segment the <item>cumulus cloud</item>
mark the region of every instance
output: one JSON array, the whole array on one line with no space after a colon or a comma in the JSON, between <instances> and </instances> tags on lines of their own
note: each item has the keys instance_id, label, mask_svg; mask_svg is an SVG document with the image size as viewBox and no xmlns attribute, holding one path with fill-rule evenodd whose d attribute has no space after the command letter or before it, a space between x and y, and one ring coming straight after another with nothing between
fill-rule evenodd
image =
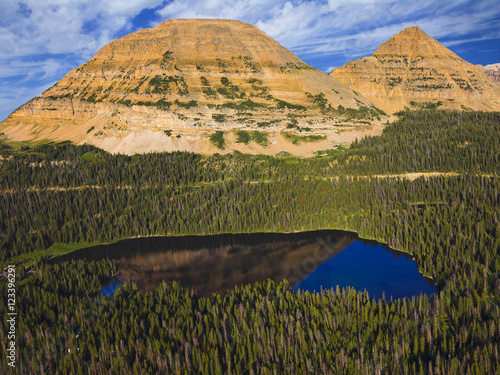
<instances>
[{"instance_id":1,"label":"cumulus cloud","mask_svg":"<svg viewBox=\"0 0 500 375\"><path fill-rule=\"evenodd\" d=\"M161 5L162 0L139 0L135 1L115 0L102 1L98 0L26 0L19 2L7 0L7 7L1 11L4 13L0 25L1 36L0 41L0 58L30 56L45 53L59 54L66 53L87 56L94 53L95 49L108 42L120 30L131 26L130 19L144 9Z\"/></svg>"},{"instance_id":2,"label":"cumulus cloud","mask_svg":"<svg viewBox=\"0 0 500 375\"><path fill-rule=\"evenodd\" d=\"M2 16L0 20L0 75L2 92L0 110L0 121L4 119L10 112L25 101L30 92L34 95L38 95L41 88L49 87L52 82L61 78L68 71L91 58L101 46L118 36L119 31L125 32L134 31L132 19L144 9L153 8L162 4L162 0L103 0L26 0L20 1L4 0L2 4ZM13 106L8 110L9 102ZM11 86L15 83L15 89Z\"/></svg>"}]
</instances>

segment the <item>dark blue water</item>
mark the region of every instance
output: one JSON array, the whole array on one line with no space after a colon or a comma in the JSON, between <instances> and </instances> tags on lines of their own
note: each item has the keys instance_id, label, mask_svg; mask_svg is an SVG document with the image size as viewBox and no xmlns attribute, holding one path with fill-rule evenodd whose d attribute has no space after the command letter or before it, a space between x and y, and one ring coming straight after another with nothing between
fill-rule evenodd
<instances>
[{"instance_id":1,"label":"dark blue water","mask_svg":"<svg viewBox=\"0 0 500 375\"><path fill-rule=\"evenodd\" d=\"M119 271L112 283L103 288L101 295L111 297L119 284L128 281L135 283L139 290L146 292L156 289L162 282L171 283L177 281L187 290L191 289L203 296L210 296L214 293L225 293L237 286L252 284L270 279L276 282L286 279L293 288L318 292L322 289L351 286L360 291L367 290L372 298L381 298L384 292L387 299L413 296L422 293L435 293L436 289L433 284L419 275L416 264L408 255L390 250L374 242L360 240L355 233L331 230L285 234L273 233L230 234L199 236L157 237L136 238L80 250L58 258L59 263L73 259L118 259Z\"/></svg>"},{"instance_id":2,"label":"dark blue water","mask_svg":"<svg viewBox=\"0 0 500 375\"><path fill-rule=\"evenodd\" d=\"M122 283L118 281L115 281L110 284L105 286L104 286L101 292L101 297L109 296L112 300L113 298L113 296L116 291L117 287L122 284Z\"/></svg>"},{"instance_id":3,"label":"dark blue water","mask_svg":"<svg viewBox=\"0 0 500 375\"><path fill-rule=\"evenodd\" d=\"M313 292L332 288L336 290L337 284L341 289L350 286L359 291L367 290L372 298L380 299L384 293L387 300L391 297L394 299L406 297L410 298L415 295L436 293L436 288L430 280L424 278L419 274L416 262L407 255L399 252L387 250L380 244L368 243L364 241L358 240L320 265L305 278L293 287L294 291L300 290Z\"/></svg>"}]
</instances>

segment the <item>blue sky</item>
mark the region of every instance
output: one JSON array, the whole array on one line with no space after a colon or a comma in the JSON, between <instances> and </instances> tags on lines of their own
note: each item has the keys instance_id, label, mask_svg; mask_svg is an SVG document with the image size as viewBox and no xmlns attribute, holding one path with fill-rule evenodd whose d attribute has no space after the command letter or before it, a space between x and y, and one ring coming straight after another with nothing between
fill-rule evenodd
<instances>
[{"instance_id":1,"label":"blue sky","mask_svg":"<svg viewBox=\"0 0 500 375\"><path fill-rule=\"evenodd\" d=\"M369 55L384 41L408 26L418 25L428 34L469 62L483 65L500 62L500 0L309 0L169 0L23 0L0 0L2 15L0 19L0 121L4 119L16 108L54 84L69 71L87 61L104 45L114 39L143 28L152 27L170 18L222 18L242 20L257 26L308 63L320 70L327 72L352 60Z\"/></svg>"}]
</instances>

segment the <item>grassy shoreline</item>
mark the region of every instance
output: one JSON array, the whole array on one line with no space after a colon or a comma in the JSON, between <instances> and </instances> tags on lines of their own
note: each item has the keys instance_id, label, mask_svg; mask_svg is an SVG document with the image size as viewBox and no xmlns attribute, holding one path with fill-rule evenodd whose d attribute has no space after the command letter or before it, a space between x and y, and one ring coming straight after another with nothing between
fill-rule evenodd
<instances>
[{"instance_id":1,"label":"grassy shoreline","mask_svg":"<svg viewBox=\"0 0 500 375\"><path fill-rule=\"evenodd\" d=\"M69 243L65 244L61 243L55 243L48 248L43 250L38 250L28 253L16 256L5 261L4 263L7 264L21 265L25 267L31 265L34 261L39 259L45 257L50 260L62 255L63 255L79 250L99 245L104 245L113 243L120 240L115 240L108 242L87 242Z\"/></svg>"}]
</instances>

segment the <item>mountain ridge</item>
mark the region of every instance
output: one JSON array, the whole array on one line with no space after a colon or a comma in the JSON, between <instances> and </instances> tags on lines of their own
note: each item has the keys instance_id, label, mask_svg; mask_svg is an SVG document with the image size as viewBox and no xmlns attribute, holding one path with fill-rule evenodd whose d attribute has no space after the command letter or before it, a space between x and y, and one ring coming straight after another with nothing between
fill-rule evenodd
<instances>
[{"instance_id":1,"label":"mountain ridge","mask_svg":"<svg viewBox=\"0 0 500 375\"><path fill-rule=\"evenodd\" d=\"M100 49L92 59L70 72L50 89L12 113L0 126L0 130L15 140L69 140L79 143L90 143L109 151L126 153L183 150L206 153L237 151L275 154L283 151L301 155L311 155L314 151L330 148L333 144L351 141L365 132L367 117L380 117L380 112L373 108L370 102L333 78L311 67L256 27L240 21L224 20L182 20L168 20L152 29L144 29L115 40ZM238 142L237 131L266 132L267 141ZM224 132L225 146L218 147L208 140L217 131ZM329 118L324 118L325 108L329 110Z\"/></svg>"},{"instance_id":2,"label":"mountain ridge","mask_svg":"<svg viewBox=\"0 0 500 375\"><path fill-rule=\"evenodd\" d=\"M385 111L392 113L406 108L413 109L435 107L455 109L500 110L500 89L490 81L479 68L465 61L427 34L416 25L403 30L379 46L372 55L352 61L329 73L341 82L359 92Z\"/></svg>"},{"instance_id":3,"label":"mountain ridge","mask_svg":"<svg viewBox=\"0 0 500 375\"><path fill-rule=\"evenodd\" d=\"M500 86L500 63L497 63L493 64L489 64L484 66L480 65L475 65L477 66L484 72L491 81Z\"/></svg>"}]
</instances>

